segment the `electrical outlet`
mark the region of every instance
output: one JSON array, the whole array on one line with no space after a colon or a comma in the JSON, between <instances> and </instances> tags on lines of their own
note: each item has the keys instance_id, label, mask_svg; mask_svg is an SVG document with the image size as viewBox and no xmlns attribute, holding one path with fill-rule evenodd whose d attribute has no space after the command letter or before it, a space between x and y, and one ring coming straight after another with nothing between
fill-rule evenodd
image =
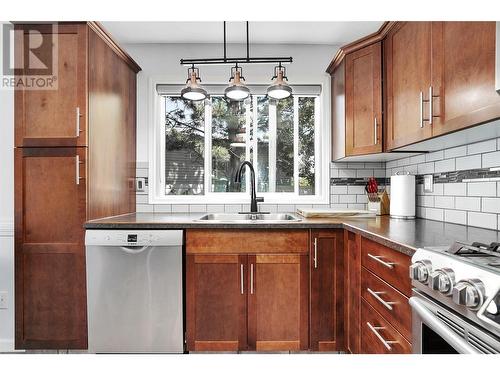
<instances>
[{"instance_id":1,"label":"electrical outlet","mask_svg":"<svg viewBox=\"0 0 500 375\"><path fill-rule=\"evenodd\" d=\"M428 193L432 193L433 191L433 175L424 175L424 192Z\"/></svg>"},{"instance_id":2,"label":"electrical outlet","mask_svg":"<svg viewBox=\"0 0 500 375\"><path fill-rule=\"evenodd\" d=\"M0 309L8 309L8 303L7 298L8 300L8 294L6 291L2 291L1 293L0 291Z\"/></svg>"}]
</instances>

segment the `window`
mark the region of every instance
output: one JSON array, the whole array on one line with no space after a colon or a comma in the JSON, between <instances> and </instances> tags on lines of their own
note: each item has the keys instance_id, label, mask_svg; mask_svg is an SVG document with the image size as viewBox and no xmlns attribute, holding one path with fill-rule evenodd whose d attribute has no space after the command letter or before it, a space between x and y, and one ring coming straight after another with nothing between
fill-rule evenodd
<instances>
[{"instance_id":1,"label":"window","mask_svg":"<svg viewBox=\"0 0 500 375\"><path fill-rule=\"evenodd\" d=\"M235 184L234 179L241 162L248 159L255 167L257 192L266 198L266 203L284 203L319 202L328 192L328 176L321 179L317 167L321 165L322 153L319 87L314 87L313 92L300 93L300 89L294 89L295 96L275 102L263 94L263 87L251 89L254 95L242 102L230 102L222 95L214 95L202 102L188 102L179 97L177 87L160 84L157 88L157 107L158 119L154 132L157 136L154 147L152 180L154 203L196 202L211 203L247 203L250 186L249 172L245 170L241 184ZM220 85L218 93L224 89Z\"/></svg>"}]
</instances>

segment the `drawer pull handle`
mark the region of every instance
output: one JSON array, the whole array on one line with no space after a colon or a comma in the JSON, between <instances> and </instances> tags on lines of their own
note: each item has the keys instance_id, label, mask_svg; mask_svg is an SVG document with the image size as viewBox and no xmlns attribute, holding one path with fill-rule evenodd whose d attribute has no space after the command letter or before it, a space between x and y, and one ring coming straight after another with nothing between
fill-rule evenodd
<instances>
[{"instance_id":1,"label":"drawer pull handle","mask_svg":"<svg viewBox=\"0 0 500 375\"><path fill-rule=\"evenodd\" d=\"M313 257L314 263L314 267L316 270L318 265L317 258L317 238L315 238L314 241L314 259Z\"/></svg>"},{"instance_id":2,"label":"drawer pull handle","mask_svg":"<svg viewBox=\"0 0 500 375\"><path fill-rule=\"evenodd\" d=\"M393 269L395 263L391 262L387 262L382 260L382 256L376 256L369 253L366 255L372 259L378 262L386 267L390 269Z\"/></svg>"},{"instance_id":3,"label":"drawer pull handle","mask_svg":"<svg viewBox=\"0 0 500 375\"><path fill-rule=\"evenodd\" d=\"M240 264L240 283L241 293L243 296L244 292L244 268L243 264Z\"/></svg>"},{"instance_id":4,"label":"drawer pull handle","mask_svg":"<svg viewBox=\"0 0 500 375\"><path fill-rule=\"evenodd\" d=\"M80 111L80 107L76 107L76 137L79 137L82 130L80 128L80 119L82 116L81 112Z\"/></svg>"},{"instance_id":5,"label":"drawer pull handle","mask_svg":"<svg viewBox=\"0 0 500 375\"><path fill-rule=\"evenodd\" d=\"M399 342L397 341L390 341L386 340L382 337L378 331L387 329L384 327L376 327L372 326L369 322L366 322L366 323L369 328L375 335L386 348L387 350L391 351L392 349L391 344L395 344Z\"/></svg>"},{"instance_id":6,"label":"drawer pull handle","mask_svg":"<svg viewBox=\"0 0 500 375\"><path fill-rule=\"evenodd\" d=\"M369 288L367 288L368 293L369 293L378 301L385 307L389 310L392 311L393 309L392 305L396 303L394 302L390 302L386 301L379 296L379 295L385 293L383 292L378 292L374 291Z\"/></svg>"},{"instance_id":7,"label":"drawer pull handle","mask_svg":"<svg viewBox=\"0 0 500 375\"><path fill-rule=\"evenodd\" d=\"M254 266L253 262L250 266L250 290L251 294L254 294Z\"/></svg>"}]
</instances>

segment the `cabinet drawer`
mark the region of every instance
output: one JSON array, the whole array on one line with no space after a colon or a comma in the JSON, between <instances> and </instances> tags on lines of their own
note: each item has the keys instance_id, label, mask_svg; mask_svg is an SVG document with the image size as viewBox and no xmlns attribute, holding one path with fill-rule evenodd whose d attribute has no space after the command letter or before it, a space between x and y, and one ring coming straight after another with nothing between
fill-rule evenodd
<instances>
[{"instance_id":1,"label":"cabinet drawer","mask_svg":"<svg viewBox=\"0 0 500 375\"><path fill-rule=\"evenodd\" d=\"M379 277L400 291L408 297L411 293L411 286L409 276L410 257L404 254L386 247L373 241L362 238L362 265Z\"/></svg>"},{"instance_id":2,"label":"cabinet drawer","mask_svg":"<svg viewBox=\"0 0 500 375\"><path fill-rule=\"evenodd\" d=\"M402 334L409 340L411 340L411 309L408 303L408 298L404 295L379 278L369 271L364 268L362 270L362 297L379 313Z\"/></svg>"},{"instance_id":3,"label":"cabinet drawer","mask_svg":"<svg viewBox=\"0 0 500 375\"><path fill-rule=\"evenodd\" d=\"M394 328L379 314L364 300L362 300L362 322L361 326L362 338L362 353L373 354L411 354L411 344Z\"/></svg>"}]
</instances>

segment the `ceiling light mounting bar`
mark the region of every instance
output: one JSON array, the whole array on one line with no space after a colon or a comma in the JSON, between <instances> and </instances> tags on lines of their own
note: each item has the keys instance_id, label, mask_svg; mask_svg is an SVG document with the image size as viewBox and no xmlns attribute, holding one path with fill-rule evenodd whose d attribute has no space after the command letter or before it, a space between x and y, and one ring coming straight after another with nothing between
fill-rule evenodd
<instances>
[{"instance_id":1,"label":"ceiling light mounting bar","mask_svg":"<svg viewBox=\"0 0 500 375\"><path fill-rule=\"evenodd\" d=\"M250 57L249 44L249 22L246 20L246 57L236 58L227 58L226 20L223 23L223 58L210 58L188 59L180 59L180 65L218 65L241 64L268 64L275 63L284 64L293 62L292 57Z\"/></svg>"}]
</instances>

